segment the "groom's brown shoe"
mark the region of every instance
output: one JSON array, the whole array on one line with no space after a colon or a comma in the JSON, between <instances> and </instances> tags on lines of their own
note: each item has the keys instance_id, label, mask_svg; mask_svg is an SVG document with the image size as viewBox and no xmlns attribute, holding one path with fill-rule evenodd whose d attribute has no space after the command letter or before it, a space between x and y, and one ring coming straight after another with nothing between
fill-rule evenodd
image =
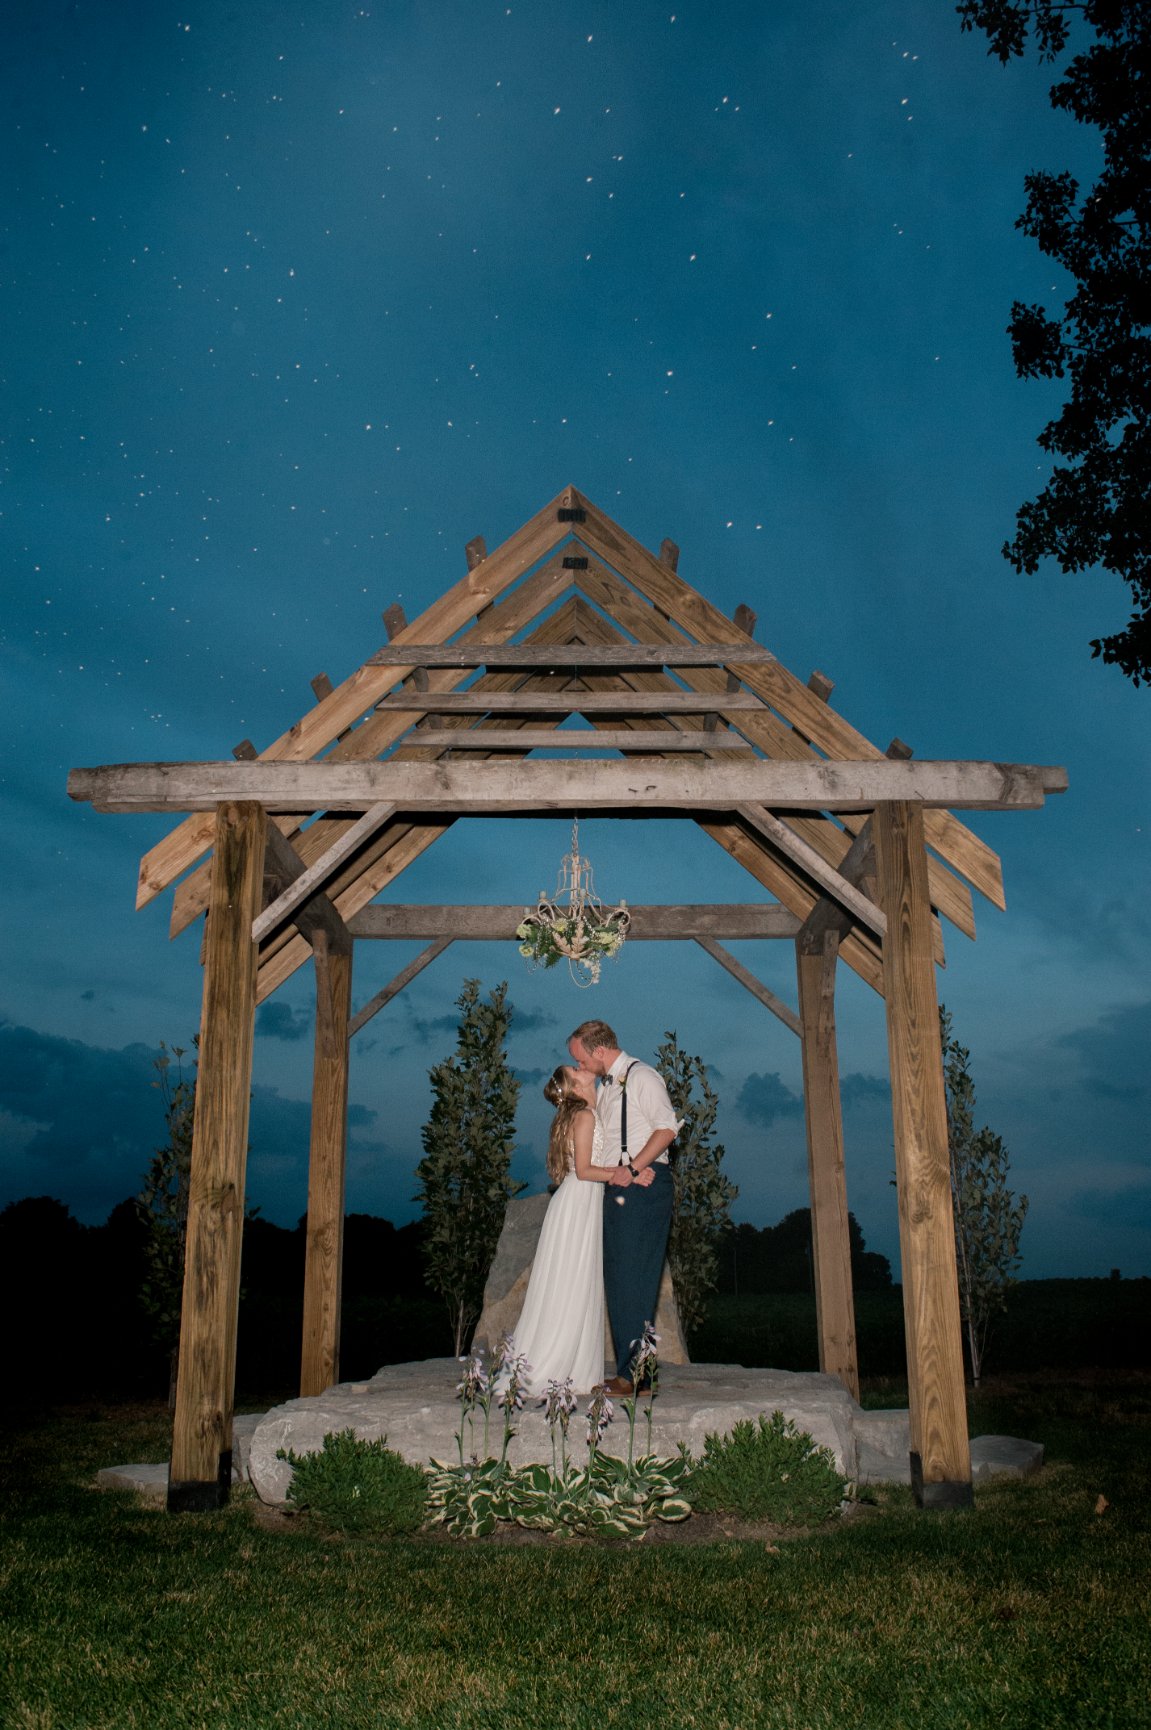
<instances>
[{"instance_id":1,"label":"groom's brown shoe","mask_svg":"<svg viewBox=\"0 0 1151 1730\"><path fill-rule=\"evenodd\" d=\"M630 1379L617 1375L608 1379L605 1384L608 1394L618 1398L631 1398L634 1392L634 1384Z\"/></svg>"}]
</instances>

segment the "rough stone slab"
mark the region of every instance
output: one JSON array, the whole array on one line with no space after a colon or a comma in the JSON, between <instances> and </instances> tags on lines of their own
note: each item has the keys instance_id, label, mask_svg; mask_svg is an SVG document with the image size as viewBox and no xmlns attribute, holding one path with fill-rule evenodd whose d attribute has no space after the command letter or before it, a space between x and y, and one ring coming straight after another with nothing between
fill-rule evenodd
<instances>
[{"instance_id":1,"label":"rough stone slab","mask_svg":"<svg viewBox=\"0 0 1151 1730\"><path fill-rule=\"evenodd\" d=\"M260 1413L234 1414L232 1427L233 1431L233 1481L247 1481L249 1477L248 1462L251 1440L264 1415Z\"/></svg>"},{"instance_id":2,"label":"rough stone slab","mask_svg":"<svg viewBox=\"0 0 1151 1730\"><path fill-rule=\"evenodd\" d=\"M95 1476L98 1487L131 1489L148 1499L166 1501L169 1470L168 1464L140 1463L119 1465L100 1469ZM249 1481L248 1462L251 1439L265 1415L258 1413L236 1414L233 1419L233 1458L232 1483L237 1484Z\"/></svg>"},{"instance_id":3,"label":"rough stone slab","mask_svg":"<svg viewBox=\"0 0 1151 1730\"><path fill-rule=\"evenodd\" d=\"M325 1434L351 1428L367 1440L386 1436L388 1445L416 1464L457 1458L461 1407L455 1394L462 1370L456 1360L450 1358L384 1367L368 1382L340 1384L320 1396L291 1400L267 1413L252 1437L249 1469L252 1483L263 1500L278 1505L285 1500L291 1474L290 1464L275 1457L280 1447L300 1453L321 1450ZM820 1445L830 1447L844 1477L856 1478L855 1417L859 1410L837 1378L813 1372L799 1373L725 1365L663 1365L650 1445L653 1452L673 1456L681 1443L701 1455L706 1433L728 1433L738 1420L780 1410ZM507 1457L515 1464L551 1459L550 1437L541 1407L523 1411ZM628 1439L626 1415L617 1403L615 1419L601 1444L605 1452L626 1454ZM585 1447L584 1402L571 1430L571 1452L581 1458ZM636 1427L637 1451L648 1451L647 1423L642 1400ZM493 1413L488 1450L498 1453L502 1437L502 1414ZM464 1455L483 1452L482 1417L474 1439L465 1433Z\"/></svg>"},{"instance_id":4,"label":"rough stone slab","mask_svg":"<svg viewBox=\"0 0 1151 1730\"><path fill-rule=\"evenodd\" d=\"M169 1472L168 1462L126 1464L103 1468L96 1472L95 1481L98 1488L131 1490L151 1501L166 1502Z\"/></svg>"},{"instance_id":5,"label":"rough stone slab","mask_svg":"<svg viewBox=\"0 0 1151 1730\"><path fill-rule=\"evenodd\" d=\"M907 1409L882 1409L870 1411L858 1410L855 1415L855 1431L858 1453L858 1482L863 1483L893 1483L910 1484L910 1415Z\"/></svg>"},{"instance_id":6,"label":"rough stone slab","mask_svg":"<svg viewBox=\"0 0 1151 1730\"><path fill-rule=\"evenodd\" d=\"M985 1435L972 1438L971 1447L973 1483L980 1483L999 1476L1023 1478L1038 1472L1044 1464L1044 1445L1018 1438L994 1435Z\"/></svg>"}]
</instances>

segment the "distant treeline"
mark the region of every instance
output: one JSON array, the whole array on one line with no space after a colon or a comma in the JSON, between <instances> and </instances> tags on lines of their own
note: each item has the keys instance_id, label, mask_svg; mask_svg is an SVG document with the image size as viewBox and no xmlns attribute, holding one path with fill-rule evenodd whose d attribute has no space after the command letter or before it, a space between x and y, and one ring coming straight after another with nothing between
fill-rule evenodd
<instances>
[{"instance_id":1,"label":"distant treeline","mask_svg":"<svg viewBox=\"0 0 1151 1730\"><path fill-rule=\"evenodd\" d=\"M777 1293L815 1292L810 1209L795 1209L776 1225L759 1228L748 1224L740 1224L724 1235L720 1252L719 1293L732 1296ZM863 1233L853 1213L848 1215L853 1283L856 1292L890 1290L893 1282L890 1264L886 1256L866 1250Z\"/></svg>"},{"instance_id":2,"label":"distant treeline","mask_svg":"<svg viewBox=\"0 0 1151 1730\"><path fill-rule=\"evenodd\" d=\"M6 1384L16 1395L61 1401L77 1396L162 1395L168 1386L168 1357L139 1301L146 1274L145 1233L133 1201L121 1202L102 1227L85 1227L56 1199L40 1197L13 1203L0 1213L0 1293L6 1324ZM723 1239L720 1290L691 1346L696 1359L793 1369L814 1369L818 1363L809 1212L802 1208L773 1227L737 1226ZM346 1217L340 1376L350 1380L369 1376L385 1363L451 1355L452 1336L445 1307L424 1289L420 1221L400 1227L372 1215L352 1214ZM1025 1280L1014 1290L992 1337L988 1371L1147 1366L1151 1337L1151 1280ZM304 1220L290 1230L255 1217L245 1221L236 1384L240 1399L281 1398L298 1383L306 1235ZM851 1242L861 1373L897 1377L904 1369L902 1301L886 1257L867 1251L859 1225L851 1218Z\"/></svg>"}]
</instances>

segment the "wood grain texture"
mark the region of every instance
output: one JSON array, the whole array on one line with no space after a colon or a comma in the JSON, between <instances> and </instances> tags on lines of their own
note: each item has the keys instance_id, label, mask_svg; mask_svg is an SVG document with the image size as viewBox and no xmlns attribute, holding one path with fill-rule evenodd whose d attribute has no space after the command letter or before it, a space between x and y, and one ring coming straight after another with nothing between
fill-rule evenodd
<instances>
[{"instance_id":1,"label":"wood grain texture","mask_svg":"<svg viewBox=\"0 0 1151 1730\"><path fill-rule=\"evenodd\" d=\"M559 645L552 650L521 644L479 646L456 643L448 645L390 645L372 653L366 665L407 667L413 662L427 668L517 667L562 670L645 666L670 667L721 666L737 657L744 662L764 662L776 659L772 653L760 645L696 643L679 636L670 640L666 650L657 645L624 642L599 645Z\"/></svg>"},{"instance_id":2,"label":"wood grain texture","mask_svg":"<svg viewBox=\"0 0 1151 1730\"><path fill-rule=\"evenodd\" d=\"M486 615L463 639L470 640L473 634L500 641L526 625L542 609L547 609L570 584L558 558L527 578ZM328 761L363 761L395 747L406 732L415 741L419 730L410 730L410 717L372 714L328 754ZM205 862L175 887L169 935L175 937L205 909L209 866ZM349 820L322 818L308 828L295 844L309 866L350 828ZM532 634L531 641L545 641L563 634L571 609L563 606ZM443 671L428 676L430 689L449 689L465 675ZM403 743L394 752L400 760L426 760L421 748ZM273 819L286 834L299 828L298 817ZM515 680L515 675L493 674L478 682L497 681L501 690ZM310 950L300 950L300 962L309 958ZM428 760L440 753L425 753Z\"/></svg>"},{"instance_id":3,"label":"wood grain texture","mask_svg":"<svg viewBox=\"0 0 1151 1730\"><path fill-rule=\"evenodd\" d=\"M924 1493L932 1486L971 1486L971 1469L966 1417L961 1327L950 1181L946 1108L934 967L931 953L923 812L913 805L895 803L877 808L873 824L879 892L889 922L884 944L884 977L893 1114L911 1416L911 1452L920 1462Z\"/></svg>"},{"instance_id":4,"label":"wood grain texture","mask_svg":"<svg viewBox=\"0 0 1151 1730\"><path fill-rule=\"evenodd\" d=\"M771 903L703 904L629 904L628 942L692 940L704 937L729 940L782 939L795 937L800 923L788 910ZM410 941L446 936L459 941L512 940L524 914L524 904L403 905L378 903L362 909L348 924L355 938Z\"/></svg>"},{"instance_id":5,"label":"wood grain texture","mask_svg":"<svg viewBox=\"0 0 1151 1730\"><path fill-rule=\"evenodd\" d=\"M762 759L708 764L559 761L407 763L393 759L365 762L180 762L115 764L71 771L69 795L109 812L212 808L220 802L257 801L273 812L362 811L382 800L403 810L459 814L527 810L664 807L707 810L734 809L748 802L791 811L862 811L890 801L911 801L923 806L981 809L1035 809L1064 784L1059 771L1042 766L987 762L862 760L783 763Z\"/></svg>"},{"instance_id":6,"label":"wood grain texture","mask_svg":"<svg viewBox=\"0 0 1151 1730\"><path fill-rule=\"evenodd\" d=\"M799 1019L786 1003L774 993L721 944L711 937L696 937L697 941L701 947L795 1034L800 1036L802 1031Z\"/></svg>"},{"instance_id":7,"label":"wood grain texture","mask_svg":"<svg viewBox=\"0 0 1151 1730\"><path fill-rule=\"evenodd\" d=\"M179 1507L198 1485L208 1497L216 1483L220 1502L227 1499L230 1470L238 1306L255 1005L256 947L250 934L262 891L266 817L259 805L223 805L215 816L210 918L207 931L190 1180L178 1374L169 1483L169 1505Z\"/></svg>"},{"instance_id":8,"label":"wood grain texture","mask_svg":"<svg viewBox=\"0 0 1151 1730\"><path fill-rule=\"evenodd\" d=\"M452 636L545 556L566 533L557 524L557 511L569 505L571 489L567 489L541 511L398 634L394 640L426 643ZM362 665L260 754L264 761L303 761L318 754L349 728L396 682L396 669ZM136 906L144 906L201 856L212 842L211 823L192 816L146 853L141 863Z\"/></svg>"},{"instance_id":9,"label":"wood grain texture","mask_svg":"<svg viewBox=\"0 0 1151 1730\"><path fill-rule=\"evenodd\" d=\"M321 933L314 945L316 1008L300 1384L300 1396L318 1395L338 1381L346 1163L349 1054L349 1021L352 979L352 954L333 951Z\"/></svg>"},{"instance_id":10,"label":"wood grain texture","mask_svg":"<svg viewBox=\"0 0 1151 1730\"><path fill-rule=\"evenodd\" d=\"M663 640L679 635L674 626L650 603L593 557L580 579L581 589L600 607L639 640ZM736 729L771 758L787 761L812 761L817 755L803 736L769 709L740 715ZM969 937L976 936L971 892L941 860L929 859L933 904ZM846 813L841 830L823 820L794 818L791 827L835 867L847 852L853 834L866 820ZM724 673L709 668L683 672L680 679L694 688L715 693L725 689ZM698 725L690 716L682 723L686 728ZM939 953L942 957L943 945L940 936ZM738 616L734 623L742 629Z\"/></svg>"},{"instance_id":11,"label":"wood grain texture","mask_svg":"<svg viewBox=\"0 0 1151 1730\"><path fill-rule=\"evenodd\" d=\"M808 1152L814 1271L820 1371L838 1376L854 1399L859 1399L859 1382L834 997L838 936L828 932L813 946L797 942L797 969L802 1045L804 1104Z\"/></svg>"},{"instance_id":12,"label":"wood grain texture","mask_svg":"<svg viewBox=\"0 0 1151 1730\"><path fill-rule=\"evenodd\" d=\"M364 1005L351 1020L348 1031L350 1039L366 1025L416 977L448 948L455 939L452 935L439 938L430 944Z\"/></svg>"},{"instance_id":13,"label":"wood grain texture","mask_svg":"<svg viewBox=\"0 0 1151 1730\"><path fill-rule=\"evenodd\" d=\"M584 520L576 526L576 538L636 586L668 618L700 640L730 640L740 637L732 622L580 494L575 494L578 507L584 509ZM771 705L802 735L832 758L855 759L883 753L778 662L764 668L748 667L742 681ZM1004 906L1001 865L994 852L947 811L929 819L927 830L932 847L996 905Z\"/></svg>"}]
</instances>

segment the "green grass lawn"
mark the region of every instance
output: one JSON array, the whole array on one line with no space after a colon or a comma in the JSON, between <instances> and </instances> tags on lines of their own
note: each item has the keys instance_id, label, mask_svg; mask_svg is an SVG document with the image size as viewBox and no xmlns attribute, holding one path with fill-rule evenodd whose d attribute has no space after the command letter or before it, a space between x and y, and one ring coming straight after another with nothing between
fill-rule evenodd
<instances>
[{"instance_id":1,"label":"green grass lawn","mask_svg":"<svg viewBox=\"0 0 1151 1730\"><path fill-rule=\"evenodd\" d=\"M167 1456L166 1414L154 1407L67 1408L30 1417L5 1438L0 1625L0 1724L26 1730L145 1726L263 1727L618 1726L798 1727L1006 1727L1010 1730L1135 1726L1149 1723L1149 1448L1151 1376L1002 1379L978 1396L971 1427L1044 1440L1050 1464L1036 1480L984 1488L972 1513L920 1514L899 1490L854 1517L775 1541L606 1546L556 1541L530 1545L327 1538L304 1518L269 1529L245 1495L219 1514L173 1518L126 1495L88 1487L98 1465ZM880 1403L898 1403L898 1387L876 1390Z\"/></svg>"}]
</instances>

